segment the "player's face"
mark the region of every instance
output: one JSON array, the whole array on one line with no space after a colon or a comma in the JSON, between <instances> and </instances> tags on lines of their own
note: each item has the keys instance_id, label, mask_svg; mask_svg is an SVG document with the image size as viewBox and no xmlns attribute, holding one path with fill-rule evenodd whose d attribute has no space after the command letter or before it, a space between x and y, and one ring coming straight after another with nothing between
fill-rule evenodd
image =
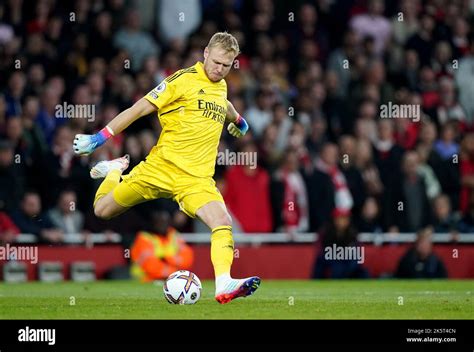
<instances>
[{"instance_id":1,"label":"player's face","mask_svg":"<svg viewBox=\"0 0 474 352\"><path fill-rule=\"evenodd\" d=\"M210 48L206 47L204 51L204 69L209 79L214 82L217 82L226 77L230 70L235 57L234 52L228 52L218 46Z\"/></svg>"}]
</instances>

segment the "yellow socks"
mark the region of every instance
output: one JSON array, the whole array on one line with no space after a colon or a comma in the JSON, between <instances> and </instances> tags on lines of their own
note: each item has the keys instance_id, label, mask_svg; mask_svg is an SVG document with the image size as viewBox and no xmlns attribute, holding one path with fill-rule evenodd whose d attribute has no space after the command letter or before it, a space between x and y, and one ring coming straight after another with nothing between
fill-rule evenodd
<instances>
[{"instance_id":1,"label":"yellow socks","mask_svg":"<svg viewBox=\"0 0 474 352\"><path fill-rule=\"evenodd\" d=\"M211 240L211 259L214 269L216 278L222 275L230 277L230 271L233 260L234 250L234 242L232 236L232 226L220 226L212 229Z\"/></svg>"},{"instance_id":2,"label":"yellow socks","mask_svg":"<svg viewBox=\"0 0 474 352\"><path fill-rule=\"evenodd\" d=\"M119 184L121 177L122 171L117 169L118 170L111 170L107 175L99 187L96 193L94 201L94 207L98 200L100 199L106 195L110 192Z\"/></svg>"}]
</instances>

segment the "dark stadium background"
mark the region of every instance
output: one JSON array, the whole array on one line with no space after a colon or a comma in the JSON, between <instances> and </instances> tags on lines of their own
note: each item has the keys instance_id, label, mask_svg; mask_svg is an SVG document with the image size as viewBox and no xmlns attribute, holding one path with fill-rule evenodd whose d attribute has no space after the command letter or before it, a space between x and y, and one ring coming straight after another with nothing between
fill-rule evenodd
<instances>
[{"instance_id":1,"label":"dark stadium background","mask_svg":"<svg viewBox=\"0 0 474 352\"><path fill-rule=\"evenodd\" d=\"M233 216L236 247L241 252L235 264L235 272L257 272L268 278L311 278L318 251L334 219L348 214L337 195L336 178L344 174L351 203L350 210L351 232L367 250L365 267L371 277L393 276L398 261L420 230L430 226L434 232L435 251L445 263L449 278L474 278L474 35L474 5L468 1L421 0L393 1L272 1L268 0L110 1L9 0L0 2L0 241L4 243L39 243L44 260L62 260L67 279L71 260L94 261L99 278L112 276L110 269L128 263L123 254L138 231L149 229L148 214L156 208L169 211L175 226L195 248L197 260L194 270L205 278L211 278L207 228L182 214L176 204L162 200L143 204L110 221L99 220L93 214L92 203L98 183L89 177L89 168L98 161L131 154L131 168L146 156L161 132L156 116L143 117L89 157L77 157L71 147L76 133L94 133L152 89L167 76L202 59L202 50L214 32L225 30L237 36L242 51L227 79L229 99L249 122L251 131L238 141L224 130L219 151L258 152L258 168L253 170L217 164L215 178ZM422 108L419 122L411 116L395 119L380 119L380 108L389 104L411 104ZM57 116L56 110L65 104L84 105L94 110L92 118ZM53 221L61 218L60 203L74 213L72 224L61 230ZM28 265L28 278L38 278L37 269ZM29 206L32 216L26 221L21 209ZM332 165L330 173L321 167L321 158ZM411 189L408 180L416 180ZM347 244L355 244L353 236Z\"/></svg>"}]
</instances>

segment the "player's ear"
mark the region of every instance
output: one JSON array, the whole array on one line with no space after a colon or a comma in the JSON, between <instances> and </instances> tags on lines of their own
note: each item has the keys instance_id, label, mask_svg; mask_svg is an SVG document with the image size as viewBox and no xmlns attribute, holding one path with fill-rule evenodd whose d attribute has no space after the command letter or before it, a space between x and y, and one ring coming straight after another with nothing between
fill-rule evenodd
<instances>
[{"instance_id":1,"label":"player's ear","mask_svg":"<svg viewBox=\"0 0 474 352\"><path fill-rule=\"evenodd\" d=\"M206 46L204 50L204 59L208 59L207 58L209 54L209 48Z\"/></svg>"}]
</instances>

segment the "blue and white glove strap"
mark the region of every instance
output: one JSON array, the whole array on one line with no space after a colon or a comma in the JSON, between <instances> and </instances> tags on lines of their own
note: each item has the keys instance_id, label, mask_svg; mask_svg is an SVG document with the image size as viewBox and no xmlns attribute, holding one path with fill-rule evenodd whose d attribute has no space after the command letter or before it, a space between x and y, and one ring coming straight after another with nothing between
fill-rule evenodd
<instances>
[{"instance_id":1,"label":"blue and white glove strap","mask_svg":"<svg viewBox=\"0 0 474 352\"><path fill-rule=\"evenodd\" d=\"M239 130L244 136L247 131L248 131L249 127L249 126L245 119L240 115L239 114L234 124Z\"/></svg>"}]
</instances>

